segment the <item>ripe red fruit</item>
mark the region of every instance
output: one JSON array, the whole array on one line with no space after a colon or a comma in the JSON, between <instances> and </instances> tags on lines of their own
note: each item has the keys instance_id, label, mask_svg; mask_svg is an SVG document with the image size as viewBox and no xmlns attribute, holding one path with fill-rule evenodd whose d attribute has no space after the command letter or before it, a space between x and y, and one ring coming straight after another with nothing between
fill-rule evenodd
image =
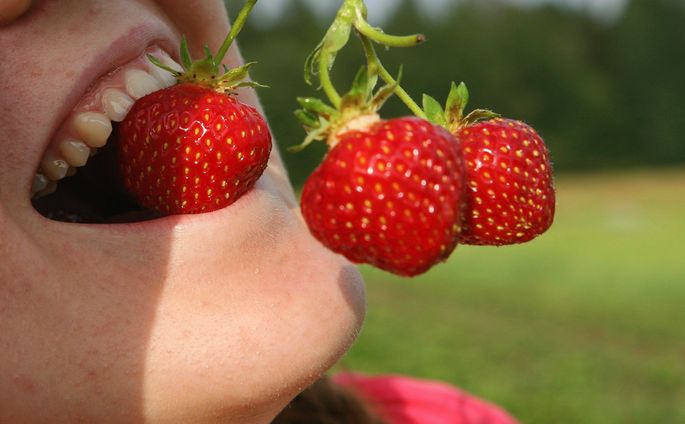
<instances>
[{"instance_id":1,"label":"ripe red fruit","mask_svg":"<svg viewBox=\"0 0 685 424\"><path fill-rule=\"evenodd\" d=\"M231 96L197 84L183 83L150 94L136 101L121 126L118 146L120 168L125 186L141 205L165 214L183 214L209 212L228 206L253 186L266 167L271 148L271 136L263 117L252 107L241 103Z\"/></svg>"},{"instance_id":2,"label":"ripe red fruit","mask_svg":"<svg viewBox=\"0 0 685 424\"><path fill-rule=\"evenodd\" d=\"M261 85L248 80L248 71L253 62L231 69L221 63L257 0L247 0L215 57L205 46L205 58L193 61L185 36L181 41L180 54L182 70L170 68L154 56L148 55L149 60L156 66L169 72L177 79L177 85L152 93L136 101L122 123L119 135L119 163L124 185L142 206L167 214L184 214L210 212L230 205L251 188L266 168L271 149L271 135L263 118L255 108L241 103L229 94L236 88Z\"/></svg>"},{"instance_id":3,"label":"ripe red fruit","mask_svg":"<svg viewBox=\"0 0 685 424\"><path fill-rule=\"evenodd\" d=\"M415 117L376 122L364 130L350 130L337 135L337 142L329 152L323 162L306 181L301 198L302 212L313 235L330 249L357 263L366 263L400 275L413 276L424 272L437 263L446 259L457 245L464 187L462 159L454 137L442 128Z\"/></svg>"},{"instance_id":4,"label":"ripe red fruit","mask_svg":"<svg viewBox=\"0 0 685 424\"><path fill-rule=\"evenodd\" d=\"M545 232L552 225L555 209L555 196L549 152L540 136L529 126L519 121L498 118L460 127L456 133L460 140L466 165L466 175L467 187L465 197L466 207L460 243L476 245L502 245L526 242Z\"/></svg>"}]
</instances>

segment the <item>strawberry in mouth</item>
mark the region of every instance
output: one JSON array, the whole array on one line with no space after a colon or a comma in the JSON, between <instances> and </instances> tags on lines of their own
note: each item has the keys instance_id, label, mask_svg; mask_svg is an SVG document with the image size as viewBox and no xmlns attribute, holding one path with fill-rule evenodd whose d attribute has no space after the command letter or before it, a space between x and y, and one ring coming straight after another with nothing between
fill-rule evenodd
<instances>
[{"instance_id":1,"label":"strawberry in mouth","mask_svg":"<svg viewBox=\"0 0 685 424\"><path fill-rule=\"evenodd\" d=\"M185 37L180 44L181 66L158 48L146 52L127 66L109 75L81 101L44 155L33 182L32 193L35 209L48 218L63 221L88 223L109 222L135 222L167 215L206 213L229 206L253 187L266 168L272 148L271 135L264 119L254 107L242 103L232 96L236 88L261 86L247 79L251 63L230 69L221 63L242 27L256 0L247 3L215 56L205 46L205 58L193 61ZM76 174L79 178L71 178L57 190L57 181ZM89 192L98 194L85 201L78 195Z\"/></svg>"},{"instance_id":2,"label":"strawberry in mouth","mask_svg":"<svg viewBox=\"0 0 685 424\"><path fill-rule=\"evenodd\" d=\"M148 54L158 57L167 67L180 70L180 65L158 46L147 48L139 57L107 74L91 87L64 122L45 151L32 181L31 196L34 209L47 218L63 222L86 223L134 222L160 217L159 213L141 207L124 188L117 164L117 136L119 132L119 123L123 121L135 101L149 94L171 86L176 82L173 75L153 65L146 59Z\"/></svg>"}]
</instances>

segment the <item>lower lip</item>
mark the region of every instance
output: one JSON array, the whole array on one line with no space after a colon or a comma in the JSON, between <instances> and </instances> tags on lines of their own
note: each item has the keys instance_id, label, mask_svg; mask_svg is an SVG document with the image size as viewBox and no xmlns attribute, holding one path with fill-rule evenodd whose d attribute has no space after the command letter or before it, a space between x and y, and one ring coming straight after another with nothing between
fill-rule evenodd
<instances>
[{"instance_id":1,"label":"lower lip","mask_svg":"<svg viewBox=\"0 0 685 424\"><path fill-rule=\"evenodd\" d=\"M69 231L76 231L97 232L100 237L110 235L117 238L143 234L147 236L163 235L182 230L187 227L220 225L233 221L236 216L245 213L249 208L254 206L264 199L264 194L257 188L253 188L246 193L232 204L222 209L202 214L172 215L146 221L112 224L87 224L57 223L61 225L68 225Z\"/></svg>"}]
</instances>

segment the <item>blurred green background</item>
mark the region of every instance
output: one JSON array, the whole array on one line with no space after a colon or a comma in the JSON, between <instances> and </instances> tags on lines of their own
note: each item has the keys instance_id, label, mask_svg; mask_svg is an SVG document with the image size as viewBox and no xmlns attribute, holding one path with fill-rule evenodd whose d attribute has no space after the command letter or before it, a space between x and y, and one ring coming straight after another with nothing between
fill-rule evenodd
<instances>
[{"instance_id":1,"label":"blurred green background","mask_svg":"<svg viewBox=\"0 0 685 424\"><path fill-rule=\"evenodd\" d=\"M685 101L685 0L509 0L405 0L368 0L371 21L394 33L423 32L430 41L421 47L380 52L384 64L393 71L404 65L403 86L418 99L423 92L444 100L451 81L465 81L471 90L472 108L486 107L534 125L550 146L557 176L558 210L556 222L548 233L529 244L507 248L459 247L448 262L411 281L364 267L370 307L362 334L342 366L370 373L400 373L448 381L505 407L524 423L684 423L685 415ZM320 40L340 0L262 0L239 39L245 58L259 62L251 76L272 88L259 91L295 187L299 187L326 151L322 143L296 155L282 149L300 142L305 134L292 116L297 96L317 94L302 78L303 60ZM332 75L340 87L346 87L361 63L362 53L354 39L339 58ZM399 101L391 100L383 112L388 117L408 114ZM229 10L234 14L243 1L229 0Z\"/></svg>"}]
</instances>

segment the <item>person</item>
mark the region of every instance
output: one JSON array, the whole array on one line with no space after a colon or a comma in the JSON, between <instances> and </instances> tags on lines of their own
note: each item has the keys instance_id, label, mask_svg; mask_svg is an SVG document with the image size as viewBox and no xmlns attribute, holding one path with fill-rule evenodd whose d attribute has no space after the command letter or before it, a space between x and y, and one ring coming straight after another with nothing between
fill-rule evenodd
<instances>
[{"instance_id":1,"label":"person","mask_svg":"<svg viewBox=\"0 0 685 424\"><path fill-rule=\"evenodd\" d=\"M278 152L274 151L267 170L253 190L229 207L214 213L140 221L130 218L121 223L82 221L76 216L52 215L41 199L61 199L65 208L100 197L108 198L113 186L93 184L78 199L60 195L105 154L78 140L60 138L66 124L83 117L82 112L96 114L88 133L96 138L109 123L100 119L104 114L116 121L118 106L126 105L123 74L142 65L146 51L163 51L178 62L177 51L181 34L185 34L195 55L200 56L204 42L216 51L230 29L223 0L1 0L0 5L0 144L0 369L0 423L143 422L186 422L263 423L271 421L297 394L323 374L351 346L366 314L364 284L356 268L315 241L306 229ZM252 89L240 89L240 100L260 107ZM242 62L237 48L226 57L229 66ZM88 101L102 98L110 88L107 107ZM70 168L48 154L63 152ZM39 169L58 182L52 189ZM88 162L71 176L79 160Z\"/></svg>"},{"instance_id":2,"label":"person","mask_svg":"<svg viewBox=\"0 0 685 424\"><path fill-rule=\"evenodd\" d=\"M305 423L344 424L517 424L516 419L497 406L473 396L447 383L394 374L382 375L369 375L357 372L342 371L330 376L323 377L296 397L274 420L272 424L301 424Z\"/></svg>"},{"instance_id":3,"label":"person","mask_svg":"<svg viewBox=\"0 0 685 424\"><path fill-rule=\"evenodd\" d=\"M243 423L382 423L420 422L426 397L439 392L438 402L458 400L462 406L475 405L456 391L406 377L339 374L332 379L324 375L356 339L366 310L364 284L355 266L325 249L308 233L277 150L273 151L267 170L252 191L226 209L208 214L151 219L134 211L110 210L120 190L106 178L116 126L131 103L145 92L171 83L148 64L144 54L152 52L173 66L181 34L185 34L195 55L200 55L205 42L216 51L230 27L222 0L0 0L0 147L0 357L0 423L198 422ZM261 109L253 89L239 89L240 100ZM231 67L243 63L238 48L232 48L225 62ZM65 137L79 123L81 138ZM441 411L454 414L454 404ZM484 421L480 423L503 424L510 421Z\"/></svg>"}]
</instances>

